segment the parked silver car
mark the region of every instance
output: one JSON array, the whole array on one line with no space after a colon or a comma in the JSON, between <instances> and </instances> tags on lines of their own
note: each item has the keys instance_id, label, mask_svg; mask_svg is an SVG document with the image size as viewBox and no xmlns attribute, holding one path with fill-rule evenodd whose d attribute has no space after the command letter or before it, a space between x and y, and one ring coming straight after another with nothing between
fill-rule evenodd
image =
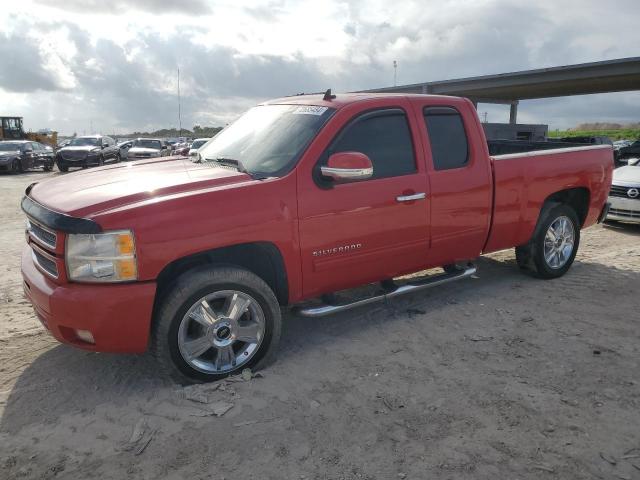
<instances>
[{"instance_id":1,"label":"parked silver car","mask_svg":"<svg viewBox=\"0 0 640 480\"><path fill-rule=\"evenodd\" d=\"M640 223L640 159L630 159L628 165L614 170L611 189L609 195L609 201L611 204L606 220L611 221L620 221L636 223Z\"/></svg>"},{"instance_id":2,"label":"parked silver car","mask_svg":"<svg viewBox=\"0 0 640 480\"><path fill-rule=\"evenodd\" d=\"M134 142L131 148L128 149L127 156L127 160L133 160L167 156L171 154L171 151L168 145L164 140L147 138L137 138Z\"/></svg>"}]
</instances>

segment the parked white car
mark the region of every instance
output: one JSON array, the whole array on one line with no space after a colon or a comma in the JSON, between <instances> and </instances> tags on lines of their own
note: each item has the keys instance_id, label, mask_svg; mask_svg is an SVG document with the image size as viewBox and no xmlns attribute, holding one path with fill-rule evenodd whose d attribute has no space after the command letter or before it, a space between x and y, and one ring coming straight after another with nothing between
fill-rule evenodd
<instances>
[{"instance_id":1,"label":"parked white car","mask_svg":"<svg viewBox=\"0 0 640 480\"><path fill-rule=\"evenodd\" d=\"M200 148L206 144L210 139L211 138L198 138L193 141L193 142L189 151L189 156L196 156L199 148Z\"/></svg>"},{"instance_id":2,"label":"parked white car","mask_svg":"<svg viewBox=\"0 0 640 480\"><path fill-rule=\"evenodd\" d=\"M620 221L636 223L640 223L640 159L629 159L628 165L614 170L611 189L609 195L609 201L611 205L606 220L609 221Z\"/></svg>"},{"instance_id":3,"label":"parked white car","mask_svg":"<svg viewBox=\"0 0 640 480\"><path fill-rule=\"evenodd\" d=\"M134 142L132 147L127 151L127 160L133 160L166 156L171 155L171 150L165 141L160 139L142 138L138 138Z\"/></svg>"}]
</instances>

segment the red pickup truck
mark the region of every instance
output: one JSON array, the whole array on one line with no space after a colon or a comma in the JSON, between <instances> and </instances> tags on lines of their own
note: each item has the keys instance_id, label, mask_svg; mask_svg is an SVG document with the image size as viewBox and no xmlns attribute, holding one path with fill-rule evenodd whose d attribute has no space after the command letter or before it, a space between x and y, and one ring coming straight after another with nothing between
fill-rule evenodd
<instances>
[{"instance_id":1,"label":"red pickup truck","mask_svg":"<svg viewBox=\"0 0 640 480\"><path fill-rule=\"evenodd\" d=\"M558 278L570 268L579 246L580 230L604 218L612 171L611 146L583 147L490 157L481 125L471 101L443 95L329 94L283 98L254 107L201 148L195 162L180 156L117 164L57 177L29 186L21 205L27 216L27 244L22 259L24 289L42 323L59 341L90 350L116 352L153 352L166 371L183 380L210 381L249 368L259 368L272 357L280 335L282 306L320 298L297 309L301 315L321 315L470 276L476 270L471 261L484 253L515 247L518 266L541 278ZM341 302L335 292L380 281L377 294ZM441 266L443 274L401 282L393 278Z\"/></svg>"}]
</instances>

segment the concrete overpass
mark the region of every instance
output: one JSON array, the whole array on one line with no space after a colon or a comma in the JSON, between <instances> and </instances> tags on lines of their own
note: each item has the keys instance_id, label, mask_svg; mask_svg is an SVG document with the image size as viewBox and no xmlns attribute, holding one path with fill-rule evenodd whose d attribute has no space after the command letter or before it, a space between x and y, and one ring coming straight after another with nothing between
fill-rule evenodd
<instances>
[{"instance_id":1,"label":"concrete overpass","mask_svg":"<svg viewBox=\"0 0 640 480\"><path fill-rule=\"evenodd\" d=\"M515 124L517 120L517 111L519 100L547 98L553 97L640 90L640 57L627 58L555 67L499 74L430 82L366 90L364 92L384 92L437 94L467 97L475 103L494 103L511 105L510 123Z\"/></svg>"}]
</instances>

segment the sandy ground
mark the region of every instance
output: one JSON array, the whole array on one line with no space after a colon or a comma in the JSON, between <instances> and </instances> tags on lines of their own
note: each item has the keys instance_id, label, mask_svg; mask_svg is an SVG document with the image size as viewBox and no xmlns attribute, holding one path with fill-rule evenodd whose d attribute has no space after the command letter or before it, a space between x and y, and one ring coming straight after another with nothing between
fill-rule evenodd
<instances>
[{"instance_id":1,"label":"sandy ground","mask_svg":"<svg viewBox=\"0 0 640 480\"><path fill-rule=\"evenodd\" d=\"M640 479L640 298L640 228L596 226L584 232L580 253L572 270L562 279L544 282L520 274L510 251L479 260L479 277L325 319L307 319L286 313L280 358L261 378L186 389L160 381L149 358L88 353L55 343L42 329L22 296L18 262L24 240L19 201L26 185L50 174L1 175L0 181L0 478L120 479L124 478L263 479L422 479L426 478L513 479L568 478Z\"/></svg>"}]
</instances>

